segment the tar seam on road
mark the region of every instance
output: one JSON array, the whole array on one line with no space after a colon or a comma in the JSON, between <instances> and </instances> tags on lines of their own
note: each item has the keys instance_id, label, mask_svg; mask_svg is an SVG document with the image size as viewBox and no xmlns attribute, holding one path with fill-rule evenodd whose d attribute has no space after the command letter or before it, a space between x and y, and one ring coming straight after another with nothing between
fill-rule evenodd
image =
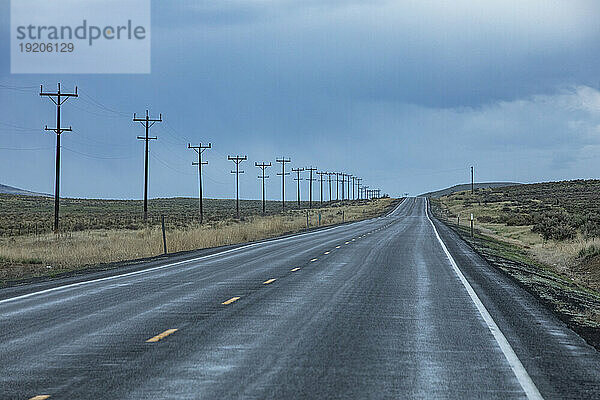
<instances>
[{"instance_id":1,"label":"tar seam on road","mask_svg":"<svg viewBox=\"0 0 600 400\"><path fill-rule=\"evenodd\" d=\"M107 277L86 281L79 282L51 288L14 297L0 300L0 304L6 303L60 290L114 279L141 274L152 272L158 270L183 264L191 263L219 256L233 252L247 249L252 247L300 238L301 237L317 234L356 224L364 223L375 219L358 221L321 230L299 234L281 238L255 243L244 245L236 248L223 251L187 260L184 260L155 267ZM401 202L394 210L400 207L405 202Z\"/></svg>"},{"instance_id":2,"label":"tar seam on road","mask_svg":"<svg viewBox=\"0 0 600 400\"><path fill-rule=\"evenodd\" d=\"M493 336L506 358L512 370L524 391L528 399L543 400L542 396L508 341L499 328L459 268L440 236L428 213L428 200L425 201L425 213L432 227L436 237L454 270Z\"/></svg>"},{"instance_id":3,"label":"tar seam on road","mask_svg":"<svg viewBox=\"0 0 600 400\"><path fill-rule=\"evenodd\" d=\"M157 342L170 335L178 330L179 329L168 329L160 334L153 337L145 341L148 343L152 343Z\"/></svg>"}]
</instances>

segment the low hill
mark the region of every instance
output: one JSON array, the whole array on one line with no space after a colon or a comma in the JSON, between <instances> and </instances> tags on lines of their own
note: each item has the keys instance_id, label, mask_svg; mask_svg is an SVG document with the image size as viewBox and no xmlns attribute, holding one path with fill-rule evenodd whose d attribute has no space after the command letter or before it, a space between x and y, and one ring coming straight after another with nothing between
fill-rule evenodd
<instances>
[{"instance_id":1,"label":"low hill","mask_svg":"<svg viewBox=\"0 0 600 400\"><path fill-rule=\"evenodd\" d=\"M455 185L451 187L439 190L426 193L420 195L420 197L430 197L437 198L457 192L463 191L471 189L471 183L467 184L463 184ZM496 188L512 186L521 185L520 183L508 182L489 182L487 183L475 183L474 185L475 189Z\"/></svg>"},{"instance_id":2,"label":"low hill","mask_svg":"<svg viewBox=\"0 0 600 400\"><path fill-rule=\"evenodd\" d=\"M47 194L34 192L1 184L0 185L0 193L5 194L19 195L32 196L38 196L49 197L51 196Z\"/></svg>"}]
</instances>

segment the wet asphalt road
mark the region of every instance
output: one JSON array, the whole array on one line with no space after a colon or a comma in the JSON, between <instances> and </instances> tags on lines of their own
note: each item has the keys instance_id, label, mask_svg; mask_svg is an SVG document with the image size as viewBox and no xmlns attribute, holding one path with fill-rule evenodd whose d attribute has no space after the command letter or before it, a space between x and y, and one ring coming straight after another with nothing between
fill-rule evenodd
<instances>
[{"instance_id":1,"label":"wet asphalt road","mask_svg":"<svg viewBox=\"0 0 600 400\"><path fill-rule=\"evenodd\" d=\"M479 257L447 227L428 218L426 199L408 198L389 216L226 250L192 260L152 265L149 269L77 283L66 281L15 295L7 289L0 291L0 399L26 399L48 394L51 399L289 399L297 398L346 399L394 398L443 399L600 398L600 355L526 292Z\"/></svg>"}]
</instances>

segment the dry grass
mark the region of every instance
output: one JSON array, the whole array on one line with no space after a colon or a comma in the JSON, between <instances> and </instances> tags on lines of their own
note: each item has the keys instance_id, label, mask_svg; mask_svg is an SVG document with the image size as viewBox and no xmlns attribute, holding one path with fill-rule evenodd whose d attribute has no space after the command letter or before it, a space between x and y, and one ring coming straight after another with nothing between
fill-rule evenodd
<instances>
[{"instance_id":1,"label":"dry grass","mask_svg":"<svg viewBox=\"0 0 600 400\"><path fill-rule=\"evenodd\" d=\"M57 237L51 234L36 237L30 236L0 239L0 282L33 276L50 275L95 264L128 260L162 254L162 234L159 228L149 228L141 230L92 230L75 232ZM199 226L172 229L167 231L168 252L174 252L206 248L258 240L300 231L306 228L306 212L295 210L283 214L267 216L252 216L243 221L229 219ZM356 221L380 215L388 209L393 200L389 199L380 199L361 205L349 205L312 210L309 214L309 225L313 227L318 225L318 216L321 212L321 226L334 224L342 222L342 214L345 221Z\"/></svg>"},{"instance_id":2,"label":"dry grass","mask_svg":"<svg viewBox=\"0 0 600 400\"><path fill-rule=\"evenodd\" d=\"M478 232L491 238L512 244L524 249L532 259L551 267L557 272L586 286L596 290L600 289L600 270L596 271L586 269L582 271L580 253L592 246L600 247L600 238L585 238L579 233L575 239L558 241L559 240L544 240L541 234L532 232L532 225L518 226L509 226L504 224L483 222L479 221L482 216L497 217L504 207L511 207L511 201L484 204L464 202L471 197L470 192L463 192L458 199L446 196L439 199L448 214L453 216L450 222L456 223L458 215L460 219L460 226L469 227L471 212L475 217L475 225Z\"/></svg>"}]
</instances>

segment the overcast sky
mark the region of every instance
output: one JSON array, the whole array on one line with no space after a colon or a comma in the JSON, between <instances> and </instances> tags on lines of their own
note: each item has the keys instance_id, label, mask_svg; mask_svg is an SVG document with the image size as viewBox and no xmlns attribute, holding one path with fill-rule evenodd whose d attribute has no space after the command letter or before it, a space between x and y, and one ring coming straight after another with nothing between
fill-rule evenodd
<instances>
[{"instance_id":1,"label":"overcast sky","mask_svg":"<svg viewBox=\"0 0 600 400\"><path fill-rule=\"evenodd\" d=\"M75 131L64 134L61 194L74 197L141 198L143 186L143 143L135 139L144 129L131 121L133 112L163 113L164 123L151 128L158 140L151 143L150 196L197 196L197 172L190 164L196 158L186 143L212 142L213 148L205 153L209 164L205 169L205 196L230 198L236 193L228 155L248 155L241 181L242 198L260 198L257 161L274 161L278 155L292 158L291 167L315 166L325 171L344 171L364 178L364 182L394 196L407 192L414 194L469 181L469 165L475 165L477 181L512 181L525 182L598 177L600 167L600 3L596 0L474 0L430 1L286 0L152 1L152 73L147 75L11 75L9 56L10 1L0 0L0 76L0 183L48 193L54 192L54 135L43 132L43 125L54 125L55 107L38 93L40 83L54 89L59 80L67 91L78 85L81 96L65 103L62 120ZM281 182L278 165L269 170L268 197L280 199ZM289 197L294 197L295 187L288 176Z\"/></svg>"}]
</instances>

